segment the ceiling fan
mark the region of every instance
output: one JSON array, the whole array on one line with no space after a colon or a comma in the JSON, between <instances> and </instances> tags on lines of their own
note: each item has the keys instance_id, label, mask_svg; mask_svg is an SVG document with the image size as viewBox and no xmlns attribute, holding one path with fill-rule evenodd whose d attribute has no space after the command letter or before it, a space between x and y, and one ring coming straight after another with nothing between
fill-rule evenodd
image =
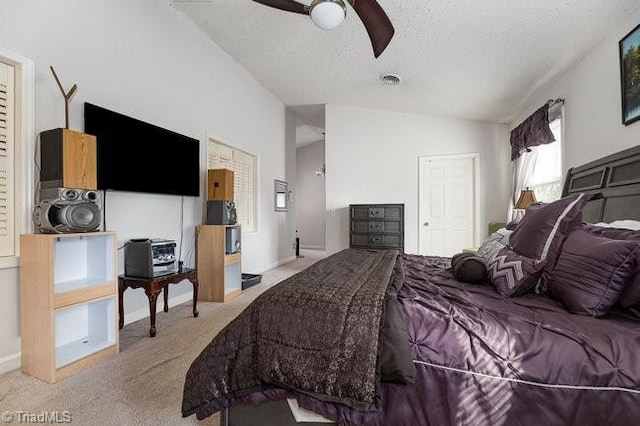
<instances>
[{"instance_id":1,"label":"ceiling fan","mask_svg":"<svg viewBox=\"0 0 640 426\"><path fill-rule=\"evenodd\" d=\"M344 0L313 0L309 6L294 0L252 0L258 3L281 10L310 16L312 21L319 27L326 30L334 29L345 19L347 10ZM376 0L346 0L354 9L363 23L371 41L375 58L379 57L388 45L394 34L395 30L387 15Z\"/></svg>"}]
</instances>

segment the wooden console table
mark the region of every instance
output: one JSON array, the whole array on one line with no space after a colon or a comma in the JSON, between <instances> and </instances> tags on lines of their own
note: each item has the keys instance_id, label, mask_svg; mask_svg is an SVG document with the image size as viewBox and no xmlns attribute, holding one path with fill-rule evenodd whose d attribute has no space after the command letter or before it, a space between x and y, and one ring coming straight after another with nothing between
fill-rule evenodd
<instances>
[{"instance_id":1,"label":"wooden console table","mask_svg":"<svg viewBox=\"0 0 640 426\"><path fill-rule=\"evenodd\" d=\"M197 270L185 268L180 272L168 275L164 275L152 278L148 278L128 277L121 274L118 278L119 300L119 328L122 329L124 325L124 314L123 297L124 291L128 288L144 288L146 294L149 300L150 318L150 329L149 333L152 338L156 335L155 319L156 315L157 298L161 291L164 290L164 312L168 312L168 288L169 284L176 284L186 279L191 281L193 285L193 313L194 317L198 316L197 306L198 294L198 287Z\"/></svg>"}]
</instances>

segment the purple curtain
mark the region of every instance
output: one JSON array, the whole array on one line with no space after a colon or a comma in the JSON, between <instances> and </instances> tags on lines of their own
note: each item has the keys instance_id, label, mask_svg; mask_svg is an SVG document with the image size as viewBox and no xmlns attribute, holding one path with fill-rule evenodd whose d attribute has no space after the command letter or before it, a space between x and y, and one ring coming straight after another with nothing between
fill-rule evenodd
<instances>
[{"instance_id":1,"label":"purple curtain","mask_svg":"<svg viewBox=\"0 0 640 426\"><path fill-rule=\"evenodd\" d=\"M546 103L536 111L519 125L511 131L510 141L511 145L511 161L515 160L529 147L550 143L556 141L549 127L549 107Z\"/></svg>"}]
</instances>

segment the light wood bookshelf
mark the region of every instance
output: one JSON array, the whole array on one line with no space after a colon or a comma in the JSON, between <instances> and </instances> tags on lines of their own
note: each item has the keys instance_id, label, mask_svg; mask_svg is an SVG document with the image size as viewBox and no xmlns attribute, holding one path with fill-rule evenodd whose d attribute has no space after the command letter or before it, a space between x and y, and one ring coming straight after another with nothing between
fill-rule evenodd
<instances>
[{"instance_id":1,"label":"light wood bookshelf","mask_svg":"<svg viewBox=\"0 0 640 426\"><path fill-rule=\"evenodd\" d=\"M20 283L21 347L22 371L49 383L55 382L95 364L119 351L119 343L117 323L117 275L116 236L114 232L94 232L67 234L21 234Z\"/></svg>"},{"instance_id":2,"label":"light wood bookshelf","mask_svg":"<svg viewBox=\"0 0 640 426\"><path fill-rule=\"evenodd\" d=\"M226 254L227 229L234 228L240 229L239 225L199 225L197 235L197 265L199 285L198 300L216 302L226 302L242 293L241 260L241 252Z\"/></svg>"}]
</instances>

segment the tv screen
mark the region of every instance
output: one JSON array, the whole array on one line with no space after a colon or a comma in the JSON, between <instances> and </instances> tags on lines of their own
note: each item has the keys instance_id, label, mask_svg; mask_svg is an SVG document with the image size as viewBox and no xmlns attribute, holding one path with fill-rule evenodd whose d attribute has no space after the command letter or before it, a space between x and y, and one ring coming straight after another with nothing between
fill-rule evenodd
<instances>
[{"instance_id":1,"label":"tv screen","mask_svg":"<svg viewBox=\"0 0 640 426\"><path fill-rule=\"evenodd\" d=\"M199 170L199 140L185 136L122 114L85 102L84 107L84 132L97 137L97 179L98 189L134 192L166 194L190 196L199 196L200 175Z\"/></svg>"}]
</instances>

